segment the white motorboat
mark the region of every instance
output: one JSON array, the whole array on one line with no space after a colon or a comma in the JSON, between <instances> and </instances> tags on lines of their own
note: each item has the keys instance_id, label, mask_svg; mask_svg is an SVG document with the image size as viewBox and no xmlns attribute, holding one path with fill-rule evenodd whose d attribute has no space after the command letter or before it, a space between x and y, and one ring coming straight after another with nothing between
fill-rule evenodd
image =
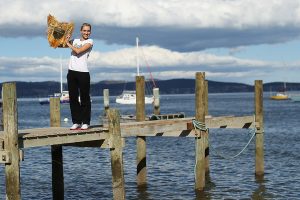
<instances>
[{"instance_id":1,"label":"white motorboat","mask_svg":"<svg viewBox=\"0 0 300 200\"><path fill-rule=\"evenodd\" d=\"M136 91L133 91L125 90L121 95L117 96L116 101L116 103L123 104L136 104ZM154 101L154 96L146 96L145 99L145 104L152 104Z\"/></svg>"},{"instance_id":2,"label":"white motorboat","mask_svg":"<svg viewBox=\"0 0 300 200\"><path fill-rule=\"evenodd\" d=\"M65 103L69 103L69 92L67 91L63 91L60 93L54 93L54 95L50 95L49 97L45 98L39 98L39 103L42 105L51 103L50 102L50 98L53 97L59 97L60 99L60 103L64 104Z\"/></svg>"}]
</instances>

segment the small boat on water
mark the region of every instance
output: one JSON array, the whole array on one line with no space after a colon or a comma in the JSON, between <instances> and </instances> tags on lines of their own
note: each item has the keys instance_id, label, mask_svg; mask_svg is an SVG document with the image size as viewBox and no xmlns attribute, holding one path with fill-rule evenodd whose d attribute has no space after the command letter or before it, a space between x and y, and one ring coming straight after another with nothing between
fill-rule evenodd
<instances>
[{"instance_id":1,"label":"small boat on water","mask_svg":"<svg viewBox=\"0 0 300 200\"><path fill-rule=\"evenodd\" d=\"M284 81L284 86L282 90L278 91L275 95L271 95L270 98L270 99L275 100L286 100L290 99L290 98L286 91L286 84Z\"/></svg>"},{"instance_id":2,"label":"small boat on water","mask_svg":"<svg viewBox=\"0 0 300 200\"><path fill-rule=\"evenodd\" d=\"M284 92L278 92L274 95L270 96L270 99L275 100L287 100L291 98Z\"/></svg>"},{"instance_id":3,"label":"small boat on water","mask_svg":"<svg viewBox=\"0 0 300 200\"><path fill-rule=\"evenodd\" d=\"M54 93L54 95L49 95L48 97L44 98L39 98L39 103L42 105L51 103L50 102L50 97L58 97L60 98L60 102L61 104L68 103L69 103L70 99L69 98L69 93L68 91L64 91L63 89L62 72L62 62L60 57L60 92L58 93Z\"/></svg>"},{"instance_id":4,"label":"small boat on water","mask_svg":"<svg viewBox=\"0 0 300 200\"><path fill-rule=\"evenodd\" d=\"M45 98L39 98L39 103L42 105L51 103L50 102L50 97L59 97L60 99L60 103L64 104L65 103L69 103L69 92L67 91L63 91L60 93L54 93L54 95L50 95L49 97Z\"/></svg>"},{"instance_id":5,"label":"small boat on water","mask_svg":"<svg viewBox=\"0 0 300 200\"><path fill-rule=\"evenodd\" d=\"M136 91L134 91L124 90L122 94L116 97L116 103L123 104L136 104ZM152 104L154 101L154 96L149 96L151 97L146 96L145 99L145 104Z\"/></svg>"},{"instance_id":6,"label":"small boat on water","mask_svg":"<svg viewBox=\"0 0 300 200\"><path fill-rule=\"evenodd\" d=\"M136 104L136 91L132 90L124 90L121 95L117 96L116 99L116 103L121 104ZM139 40L140 39L136 38L136 43L137 53L136 60L137 74L139 77L139 59L138 50ZM152 95L147 95L149 96L145 96L145 104L152 104L154 101L154 96ZM155 88L154 78L153 80L152 75L151 77ZM151 74L151 72L149 73Z\"/></svg>"}]
</instances>

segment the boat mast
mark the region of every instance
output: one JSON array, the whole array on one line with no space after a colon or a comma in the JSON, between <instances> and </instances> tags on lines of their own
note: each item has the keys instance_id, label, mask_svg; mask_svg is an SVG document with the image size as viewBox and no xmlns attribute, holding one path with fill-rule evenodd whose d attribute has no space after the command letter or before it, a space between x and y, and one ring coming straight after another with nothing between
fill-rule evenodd
<instances>
[{"instance_id":1,"label":"boat mast","mask_svg":"<svg viewBox=\"0 0 300 200\"><path fill-rule=\"evenodd\" d=\"M138 49L139 39L140 38L136 37L136 57L137 71L137 76L139 76L139 56Z\"/></svg>"},{"instance_id":2,"label":"boat mast","mask_svg":"<svg viewBox=\"0 0 300 200\"><path fill-rule=\"evenodd\" d=\"M62 56L60 56L60 93L62 94L63 89L62 76Z\"/></svg>"}]
</instances>

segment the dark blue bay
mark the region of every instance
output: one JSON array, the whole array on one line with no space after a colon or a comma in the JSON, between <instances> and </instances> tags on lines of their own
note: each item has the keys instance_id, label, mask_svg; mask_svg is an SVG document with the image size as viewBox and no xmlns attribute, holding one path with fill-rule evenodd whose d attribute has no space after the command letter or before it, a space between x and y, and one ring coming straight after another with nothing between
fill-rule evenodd
<instances>
[{"instance_id":1,"label":"dark blue bay","mask_svg":"<svg viewBox=\"0 0 300 200\"><path fill-rule=\"evenodd\" d=\"M255 163L254 140L249 146L239 157L229 160L223 159L216 154L234 155L240 151L250 139L249 130L210 129L210 141L212 145L210 157L210 174L204 191L196 194L194 190L194 157L195 147L193 138L175 138L151 137L147 138L147 156L148 184L146 189L138 189L136 185L136 170L135 163L136 151L135 138L126 138L126 145L124 151L124 157L126 189L126 198L132 200L143 199L148 200L174 199L178 200L201 199L254 199L258 200L271 199L295 199L300 198L299 192L300 184L300 144L300 103L295 103L291 101L270 101L265 93L264 104L265 128L265 175L263 180L255 178L254 173ZM109 149L63 147L65 191L65 200L81 200L112 199L112 189ZM21 162L21 194L23 200L52 200L51 179L51 158L50 147L24 149L25 160ZM209 94L209 114L215 116L233 115L237 116L254 115L254 93L234 93L232 94ZM42 127L49 127L49 106L40 106L37 99L19 99L18 104L19 129ZM194 100L194 95L161 95L161 114L183 112L188 116L193 116L195 111ZM92 124L100 124L103 111L102 97L94 97L92 104ZM134 114L136 106L123 106L113 103L115 97L111 97L111 106L120 109L122 114ZM5 189L4 166L0 164L0 200L5 199ZM69 122L62 122L62 126L71 126L70 114L68 105L62 105L62 119L69 118ZM147 105L147 114L151 113L152 107Z\"/></svg>"}]
</instances>

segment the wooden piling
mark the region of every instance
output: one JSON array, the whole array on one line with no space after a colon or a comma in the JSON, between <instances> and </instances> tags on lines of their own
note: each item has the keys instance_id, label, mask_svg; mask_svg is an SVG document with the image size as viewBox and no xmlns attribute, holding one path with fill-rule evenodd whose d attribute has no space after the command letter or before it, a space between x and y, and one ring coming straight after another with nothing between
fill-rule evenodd
<instances>
[{"instance_id":1,"label":"wooden piling","mask_svg":"<svg viewBox=\"0 0 300 200\"><path fill-rule=\"evenodd\" d=\"M205 146L206 148L205 142L205 138L207 133L202 131L199 131L200 135L199 136L195 138L195 189L198 190L203 190L205 186ZM200 122L205 123L205 73L203 72L204 73L197 72L196 74L195 95L195 108L196 112L195 115L195 119Z\"/></svg>"},{"instance_id":2,"label":"wooden piling","mask_svg":"<svg viewBox=\"0 0 300 200\"><path fill-rule=\"evenodd\" d=\"M147 179L146 158L146 137L142 136L138 136L136 140L137 144L137 155L136 159L137 171L137 185L140 186L146 185ZM145 120L145 84L144 77L142 76L136 76L136 121L140 122Z\"/></svg>"},{"instance_id":3,"label":"wooden piling","mask_svg":"<svg viewBox=\"0 0 300 200\"><path fill-rule=\"evenodd\" d=\"M20 160L18 138L18 129L17 106L16 83L3 83L2 91L3 105L3 111L4 133L4 137L5 151L7 151L9 156L10 163L5 164L6 184L6 200L21 200L20 177Z\"/></svg>"},{"instance_id":4,"label":"wooden piling","mask_svg":"<svg viewBox=\"0 0 300 200\"><path fill-rule=\"evenodd\" d=\"M106 114L106 113L109 108L109 89L104 89L103 92L103 96L104 110L104 114Z\"/></svg>"},{"instance_id":5,"label":"wooden piling","mask_svg":"<svg viewBox=\"0 0 300 200\"><path fill-rule=\"evenodd\" d=\"M156 115L160 115L160 99L159 92L159 88L153 88L154 103L153 106L153 113Z\"/></svg>"},{"instance_id":6,"label":"wooden piling","mask_svg":"<svg viewBox=\"0 0 300 200\"><path fill-rule=\"evenodd\" d=\"M3 131L3 112L2 101L0 101L0 131Z\"/></svg>"},{"instance_id":7,"label":"wooden piling","mask_svg":"<svg viewBox=\"0 0 300 200\"><path fill-rule=\"evenodd\" d=\"M124 200L125 198L125 186L124 175L123 156L122 141L121 137L120 122L120 116L119 112L115 109L108 109L107 112L109 123L109 129L110 137L113 148L110 148L111 160L112 178L113 192L113 196L115 200Z\"/></svg>"},{"instance_id":8,"label":"wooden piling","mask_svg":"<svg viewBox=\"0 0 300 200\"><path fill-rule=\"evenodd\" d=\"M263 107L263 84L262 80L256 80L255 83L255 114L256 132L255 161L255 174L259 176L264 175L264 126Z\"/></svg>"},{"instance_id":9,"label":"wooden piling","mask_svg":"<svg viewBox=\"0 0 300 200\"><path fill-rule=\"evenodd\" d=\"M207 134L206 133L204 137L205 149L205 169L206 173L209 173L209 135ZM209 81L205 80L205 88L204 97L205 101L204 99L205 105L205 116L209 115L208 108L208 82Z\"/></svg>"},{"instance_id":10,"label":"wooden piling","mask_svg":"<svg viewBox=\"0 0 300 200\"><path fill-rule=\"evenodd\" d=\"M205 102L205 115L209 115L208 106L208 101L209 103L208 98L208 82L209 81L205 80L205 94L204 92L205 98L204 96Z\"/></svg>"},{"instance_id":11,"label":"wooden piling","mask_svg":"<svg viewBox=\"0 0 300 200\"><path fill-rule=\"evenodd\" d=\"M56 200L63 200L64 198L64 187L63 166L63 159L62 146L60 145L52 145L51 147L52 167L52 183L53 199ZM60 127L61 118L60 111L60 99L58 98L50 98L50 126L53 127Z\"/></svg>"}]
</instances>

